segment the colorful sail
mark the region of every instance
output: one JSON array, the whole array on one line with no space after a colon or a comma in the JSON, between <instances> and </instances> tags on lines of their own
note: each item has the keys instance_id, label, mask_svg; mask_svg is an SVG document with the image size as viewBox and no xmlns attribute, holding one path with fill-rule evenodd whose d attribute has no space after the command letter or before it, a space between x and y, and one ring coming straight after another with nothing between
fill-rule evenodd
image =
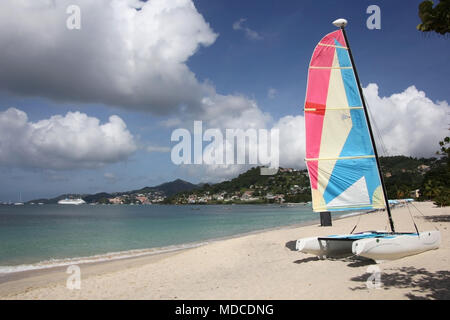
<instances>
[{"instance_id":1,"label":"colorful sail","mask_svg":"<svg viewBox=\"0 0 450 320\"><path fill-rule=\"evenodd\" d=\"M311 185L313 208L315 212L360 209L384 208L384 198L376 160L360 95L345 39L342 30L338 30L325 36L315 48L310 64L305 106L306 148L306 161Z\"/></svg>"}]
</instances>

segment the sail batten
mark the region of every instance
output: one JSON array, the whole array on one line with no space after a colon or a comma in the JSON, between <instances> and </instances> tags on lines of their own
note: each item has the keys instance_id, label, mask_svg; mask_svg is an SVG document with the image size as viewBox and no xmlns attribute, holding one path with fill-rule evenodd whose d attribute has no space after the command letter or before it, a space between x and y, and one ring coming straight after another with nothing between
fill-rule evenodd
<instances>
[{"instance_id":1,"label":"sail batten","mask_svg":"<svg viewBox=\"0 0 450 320\"><path fill-rule=\"evenodd\" d=\"M318 43L319 46L325 46L338 48L347 49L348 51L348 48L346 47L335 45L328 44Z\"/></svg>"},{"instance_id":2,"label":"sail batten","mask_svg":"<svg viewBox=\"0 0 450 320\"><path fill-rule=\"evenodd\" d=\"M314 211L361 210L384 207L384 199L374 150L370 139L368 125L357 83L347 44L342 30L338 30L325 36L318 44L315 49L310 63L306 96L304 109L305 113L306 145L306 162L310 178Z\"/></svg>"},{"instance_id":3,"label":"sail batten","mask_svg":"<svg viewBox=\"0 0 450 320\"><path fill-rule=\"evenodd\" d=\"M365 155L361 156L354 156L344 157L326 158L321 158L309 159L305 159L305 161L321 161L332 160L349 159L356 159L371 158L375 158L375 156L373 155Z\"/></svg>"},{"instance_id":4,"label":"sail batten","mask_svg":"<svg viewBox=\"0 0 450 320\"><path fill-rule=\"evenodd\" d=\"M310 66L310 69L353 69L350 67L322 67Z\"/></svg>"},{"instance_id":5,"label":"sail batten","mask_svg":"<svg viewBox=\"0 0 450 320\"><path fill-rule=\"evenodd\" d=\"M363 107L326 107L327 111L334 110L340 110L357 109L363 109ZM316 111L321 109L315 108L305 108L304 111Z\"/></svg>"}]
</instances>

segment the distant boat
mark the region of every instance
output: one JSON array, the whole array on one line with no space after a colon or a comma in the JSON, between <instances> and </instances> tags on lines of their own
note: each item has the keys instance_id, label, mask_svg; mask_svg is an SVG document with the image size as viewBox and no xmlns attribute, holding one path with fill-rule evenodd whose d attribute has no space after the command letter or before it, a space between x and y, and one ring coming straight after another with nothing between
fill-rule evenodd
<instances>
[{"instance_id":1,"label":"distant boat","mask_svg":"<svg viewBox=\"0 0 450 320\"><path fill-rule=\"evenodd\" d=\"M20 194L19 197L19 202L14 203L14 205L18 206L23 205L25 204L22 202L21 192Z\"/></svg>"},{"instance_id":2,"label":"distant boat","mask_svg":"<svg viewBox=\"0 0 450 320\"><path fill-rule=\"evenodd\" d=\"M75 199L69 199L68 198L58 201L58 204L65 205L77 205L86 204L86 202L82 199L81 198Z\"/></svg>"},{"instance_id":3,"label":"distant boat","mask_svg":"<svg viewBox=\"0 0 450 320\"><path fill-rule=\"evenodd\" d=\"M310 179L313 211L322 213L324 218L329 217L331 211L363 210L386 209L391 231L370 231L353 234L355 227L350 234L335 235L304 238L297 240L296 249L302 252L314 254L320 257L347 256L360 256L377 261L392 260L438 248L441 241L440 231L419 231L415 223L415 232L400 233L396 232L389 205L399 202L388 200L366 104L344 28L348 22L344 19L339 19L332 23L340 29L325 36L319 43L314 51L309 70L305 107L306 145L306 161Z\"/></svg>"}]
</instances>

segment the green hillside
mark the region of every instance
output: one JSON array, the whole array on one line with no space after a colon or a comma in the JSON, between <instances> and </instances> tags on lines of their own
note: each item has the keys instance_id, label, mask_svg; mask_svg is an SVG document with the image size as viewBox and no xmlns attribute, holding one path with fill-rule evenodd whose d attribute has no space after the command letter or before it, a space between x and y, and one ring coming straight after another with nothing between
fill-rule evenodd
<instances>
[{"instance_id":1,"label":"green hillside","mask_svg":"<svg viewBox=\"0 0 450 320\"><path fill-rule=\"evenodd\" d=\"M306 170L297 170L281 168L278 173L272 176L260 175L260 167L255 167L231 180L215 184L206 184L192 191L179 193L166 199L165 203L177 204L196 203L269 203L278 201L283 198L282 202L306 202L311 201L309 178ZM380 161L389 199L414 198L416 189L420 195L419 200L430 200L440 196L442 204L450 202L448 192L449 188L450 174L447 158L417 158L401 156L381 157ZM275 195L279 195L279 199L271 199Z\"/></svg>"}]
</instances>

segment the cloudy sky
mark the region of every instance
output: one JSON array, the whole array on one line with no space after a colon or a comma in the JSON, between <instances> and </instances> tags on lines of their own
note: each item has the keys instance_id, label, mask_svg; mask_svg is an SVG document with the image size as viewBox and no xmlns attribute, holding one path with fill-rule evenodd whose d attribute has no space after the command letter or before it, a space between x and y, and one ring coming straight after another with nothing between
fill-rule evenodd
<instances>
[{"instance_id":1,"label":"cloudy sky","mask_svg":"<svg viewBox=\"0 0 450 320\"><path fill-rule=\"evenodd\" d=\"M234 176L246 168L241 166L174 165L171 160L171 133L177 128L192 129L194 120L202 120L206 128L276 128L280 130L280 165L300 168L304 167L304 143L303 106L308 65L314 47L323 35L334 30L330 22L342 16L349 20L348 33L367 101L384 144L383 155L431 156L437 148L438 141L447 134L449 125L449 39L432 34L426 35L416 31L418 1L378 1L381 11L381 30L368 30L366 8L374 1L337 1L213 0L96 0L1 0L0 8L0 201L17 201L20 192L24 200L40 197L51 197L63 193L87 193L128 190L181 178L195 183L219 181ZM76 4L81 10L81 29L67 29L67 7Z\"/></svg>"}]
</instances>

